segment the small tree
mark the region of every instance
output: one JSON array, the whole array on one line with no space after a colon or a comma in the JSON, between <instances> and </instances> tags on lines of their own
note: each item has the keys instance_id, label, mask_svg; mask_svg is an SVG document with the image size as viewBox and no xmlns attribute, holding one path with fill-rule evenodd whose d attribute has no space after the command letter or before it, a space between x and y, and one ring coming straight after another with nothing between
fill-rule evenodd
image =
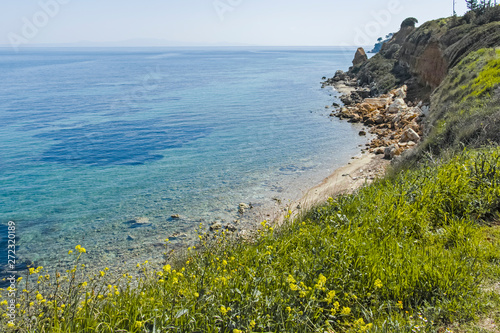
<instances>
[{"instance_id":1,"label":"small tree","mask_svg":"<svg viewBox=\"0 0 500 333\"><path fill-rule=\"evenodd\" d=\"M472 11L477 11L479 7L478 1L476 0L466 0L467 8Z\"/></svg>"},{"instance_id":2,"label":"small tree","mask_svg":"<svg viewBox=\"0 0 500 333\"><path fill-rule=\"evenodd\" d=\"M490 0L479 0L481 1L475 0L466 0L467 8L471 11L475 12L475 13L480 15L484 13L486 10L492 6L492 1Z\"/></svg>"},{"instance_id":3,"label":"small tree","mask_svg":"<svg viewBox=\"0 0 500 333\"><path fill-rule=\"evenodd\" d=\"M401 25L401 28L410 27L415 27L415 24L419 22L418 21L417 19L413 17L409 17L404 20Z\"/></svg>"}]
</instances>

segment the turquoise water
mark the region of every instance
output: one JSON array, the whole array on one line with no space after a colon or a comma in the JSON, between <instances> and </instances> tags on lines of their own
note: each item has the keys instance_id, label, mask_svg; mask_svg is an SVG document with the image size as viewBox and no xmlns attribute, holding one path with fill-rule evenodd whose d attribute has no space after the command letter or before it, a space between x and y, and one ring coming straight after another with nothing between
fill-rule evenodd
<instances>
[{"instance_id":1,"label":"turquoise water","mask_svg":"<svg viewBox=\"0 0 500 333\"><path fill-rule=\"evenodd\" d=\"M19 260L46 266L62 258L64 254L78 243L87 248L89 257L103 264L118 263L161 254L161 241L175 233L185 233L186 237L176 238L174 242L190 242L191 230L201 222L244 220L239 228L265 217L274 204L272 198L297 199L305 189L317 183L359 151L357 146L366 142L357 135L359 127L328 118L326 107L336 100L336 92L320 88L321 76L332 76L336 69L348 67L354 50L261 48L235 49L28 49L16 54L7 49L0 50L0 220L3 226L10 220L16 221ZM256 207L250 215L241 217L237 211L239 202L251 203ZM139 225L128 222L137 218L148 218L148 223ZM2 229L1 248L5 250L7 231ZM180 214L181 219L171 219L171 214ZM7 255L1 252L3 265Z\"/></svg>"}]
</instances>

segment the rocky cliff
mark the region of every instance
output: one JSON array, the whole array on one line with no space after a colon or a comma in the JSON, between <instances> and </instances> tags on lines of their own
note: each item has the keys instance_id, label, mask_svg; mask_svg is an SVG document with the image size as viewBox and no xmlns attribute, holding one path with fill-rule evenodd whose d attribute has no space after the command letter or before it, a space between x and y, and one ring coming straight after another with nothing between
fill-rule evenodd
<instances>
[{"instance_id":1,"label":"rocky cliff","mask_svg":"<svg viewBox=\"0 0 500 333\"><path fill-rule=\"evenodd\" d=\"M440 154L444 151L464 147L476 147L491 143L500 144L500 44L500 6L494 6L478 17L471 11L463 17L453 17L426 22L418 28L403 23L400 31L384 44L380 52L368 60L355 62L347 73L338 70L334 78L327 80L323 85L346 86L353 89L341 98L344 105L332 114L352 122L363 122L378 139L371 142L371 150L378 151L380 147L405 143L403 136L408 129L414 130L420 137L419 144L405 155L410 159L430 154ZM401 116L393 119L388 106L371 108L365 112L368 97L396 97L394 88L404 86L406 90L396 114Z\"/></svg>"},{"instance_id":2,"label":"rocky cliff","mask_svg":"<svg viewBox=\"0 0 500 333\"><path fill-rule=\"evenodd\" d=\"M410 26L402 26L400 31L394 35L390 41L384 44L380 52L368 61L360 65L352 67L348 75L357 79L361 85L365 85L371 88L376 93L385 93L397 86L407 84L409 89L408 99L429 101L431 93L439 86L451 69L469 54L484 48L490 48L500 45L500 6L492 8L480 17L475 17L472 12L462 17L453 17L426 22L418 28Z\"/></svg>"}]
</instances>

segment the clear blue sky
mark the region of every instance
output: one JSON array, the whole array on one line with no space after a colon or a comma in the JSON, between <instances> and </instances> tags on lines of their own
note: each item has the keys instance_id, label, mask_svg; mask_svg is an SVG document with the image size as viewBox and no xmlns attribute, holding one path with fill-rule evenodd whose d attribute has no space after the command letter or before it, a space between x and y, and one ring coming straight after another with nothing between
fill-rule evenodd
<instances>
[{"instance_id":1,"label":"clear blue sky","mask_svg":"<svg viewBox=\"0 0 500 333\"><path fill-rule=\"evenodd\" d=\"M9 44L10 39L20 37L23 44L50 43L72 43L82 41L105 42L135 39L157 39L195 43L219 43L265 45L303 45L320 46L372 44L378 37L392 31L397 31L402 20L410 16L416 17L420 22L452 15L452 0L423 0L417 1L399 0L363 0L353 1L317 0L166 0L35 0L10 1L4 0L0 14L0 44ZM462 15L465 11L465 0L457 0L457 14ZM53 4L43 10L41 3ZM26 27L34 23L36 32ZM53 7L54 3L60 8Z\"/></svg>"}]
</instances>

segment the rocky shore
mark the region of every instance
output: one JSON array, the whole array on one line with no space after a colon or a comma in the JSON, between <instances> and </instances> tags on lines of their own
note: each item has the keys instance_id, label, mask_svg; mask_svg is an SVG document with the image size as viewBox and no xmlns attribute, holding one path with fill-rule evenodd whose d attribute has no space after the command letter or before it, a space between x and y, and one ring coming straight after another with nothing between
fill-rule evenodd
<instances>
[{"instance_id":1,"label":"rocky shore","mask_svg":"<svg viewBox=\"0 0 500 333\"><path fill-rule=\"evenodd\" d=\"M340 99L344 105L332 104L336 109L329 115L353 123L362 123L375 136L364 150L376 154L383 154L385 158L390 160L417 145L423 134L422 123L430 108L421 102L406 101L408 87L404 85L387 93L377 96L369 86L360 86L356 78L351 77L339 69L334 77L326 80L322 83L322 87L332 86L342 95ZM366 135L366 131L362 130L359 135Z\"/></svg>"}]
</instances>

